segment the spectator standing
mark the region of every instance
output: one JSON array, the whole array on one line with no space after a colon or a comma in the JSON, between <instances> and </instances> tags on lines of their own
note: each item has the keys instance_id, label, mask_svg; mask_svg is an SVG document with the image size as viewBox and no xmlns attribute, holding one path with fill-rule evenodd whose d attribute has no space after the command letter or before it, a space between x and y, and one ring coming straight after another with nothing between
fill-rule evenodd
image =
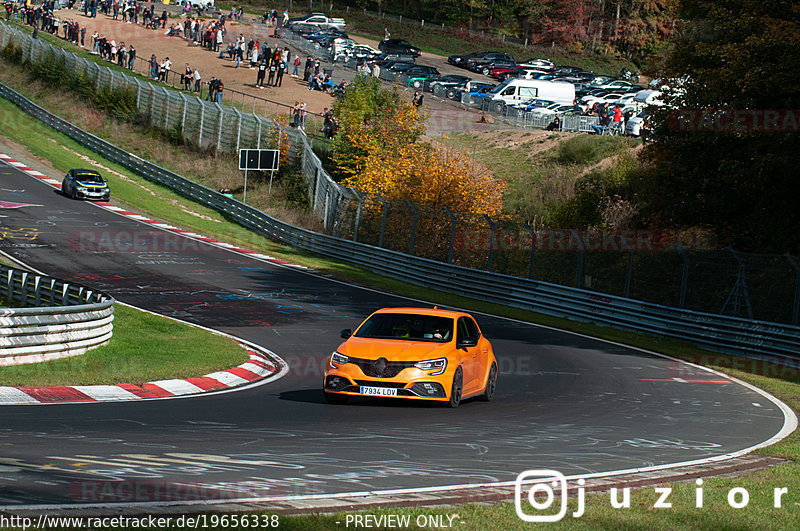
<instances>
[{"instance_id":1,"label":"spectator standing","mask_svg":"<svg viewBox=\"0 0 800 531\"><path fill-rule=\"evenodd\" d=\"M136 54L135 48L132 44L129 48L128 53L128 67L129 71L134 69Z\"/></svg>"},{"instance_id":2,"label":"spectator standing","mask_svg":"<svg viewBox=\"0 0 800 531\"><path fill-rule=\"evenodd\" d=\"M277 62L273 60L269 60L269 74L267 85L272 87L275 83L275 77L277 70Z\"/></svg>"},{"instance_id":3,"label":"spectator standing","mask_svg":"<svg viewBox=\"0 0 800 531\"><path fill-rule=\"evenodd\" d=\"M417 109L419 111L423 103L424 97L424 95L418 91L415 91L414 96L413 94L412 102L413 104Z\"/></svg>"},{"instance_id":4,"label":"spectator standing","mask_svg":"<svg viewBox=\"0 0 800 531\"><path fill-rule=\"evenodd\" d=\"M200 93L201 89L201 76L198 68L196 66L193 73L194 83L194 87L193 92L197 92Z\"/></svg>"},{"instance_id":5,"label":"spectator standing","mask_svg":"<svg viewBox=\"0 0 800 531\"><path fill-rule=\"evenodd\" d=\"M82 26L80 30L80 46L81 48L85 48L84 44L85 42L86 27Z\"/></svg>"},{"instance_id":6,"label":"spectator standing","mask_svg":"<svg viewBox=\"0 0 800 531\"><path fill-rule=\"evenodd\" d=\"M221 106L222 102L224 84L221 80L217 80L216 95L216 103L220 104Z\"/></svg>"},{"instance_id":7,"label":"spectator standing","mask_svg":"<svg viewBox=\"0 0 800 531\"><path fill-rule=\"evenodd\" d=\"M267 67L265 60L261 60L258 65L258 71L256 85L259 88L263 88L264 78L266 73Z\"/></svg>"},{"instance_id":8,"label":"spectator standing","mask_svg":"<svg viewBox=\"0 0 800 531\"><path fill-rule=\"evenodd\" d=\"M209 93L207 96L206 101L212 101L212 102L216 101L216 94L217 80L215 76L212 76L211 80L208 83L209 89Z\"/></svg>"},{"instance_id":9,"label":"spectator standing","mask_svg":"<svg viewBox=\"0 0 800 531\"><path fill-rule=\"evenodd\" d=\"M294 61L293 70L291 76L291 77L296 78L298 77L298 72L299 66L301 62L299 55L296 55Z\"/></svg>"},{"instance_id":10,"label":"spectator standing","mask_svg":"<svg viewBox=\"0 0 800 531\"><path fill-rule=\"evenodd\" d=\"M282 61L277 64L276 81L275 86L280 87L282 84L282 78L286 69L286 63Z\"/></svg>"}]
</instances>

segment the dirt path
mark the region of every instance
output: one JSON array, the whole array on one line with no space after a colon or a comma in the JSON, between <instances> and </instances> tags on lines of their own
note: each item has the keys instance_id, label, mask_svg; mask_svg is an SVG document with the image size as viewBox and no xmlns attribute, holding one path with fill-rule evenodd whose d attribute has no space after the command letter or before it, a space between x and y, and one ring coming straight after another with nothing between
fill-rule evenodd
<instances>
[{"instance_id":1,"label":"dirt path","mask_svg":"<svg viewBox=\"0 0 800 531\"><path fill-rule=\"evenodd\" d=\"M321 113L324 108L332 106L333 97L318 91L309 91L306 84L290 77L291 69L283 78L281 87L265 87L259 90L255 85L257 72L248 68L244 63L237 69L233 61L218 58L216 54L200 46L196 46L179 37L167 37L164 30L149 30L140 25L128 24L99 13L96 18L85 17L82 11L62 9L56 12L60 20L71 19L87 28L85 42L86 49L91 49L91 36L95 30L109 39L114 39L118 45L122 42L135 46L137 57L147 60L154 53L159 61L165 57L169 57L172 63L172 76L179 76L185 69L185 64L189 63L190 67L199 69L204 84L214 75L223 80L225 87L254 95L288 105L294 105L295 101L305 101L310 112ZM237 36L241 30L246 32L252 30L252 26L228 22L228 36ZM265 40L271 48L286 45L279 39L269 38ZM179 19L171 18L168 22L175 22ZM137 71L141 72L141 66L137 66ZM180 77L176 77L176 85Z\"/></svg>"}]
</instances>

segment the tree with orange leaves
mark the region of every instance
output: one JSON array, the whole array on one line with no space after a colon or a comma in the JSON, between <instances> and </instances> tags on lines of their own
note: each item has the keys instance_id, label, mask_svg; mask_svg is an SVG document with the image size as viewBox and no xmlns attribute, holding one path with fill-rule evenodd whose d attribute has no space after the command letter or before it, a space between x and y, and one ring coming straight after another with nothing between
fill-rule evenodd
<instances>
[{"instance_id":1,"label":"tree with orange leaves","mask_svg":"<svg viewBox=\"0 0 800 531\"><path fill-rule=\"evenodd\" d=\"M407 199L418 203L460 211L494 215L501 210L504 182L495 178L491 171L470 161L467 155L419 141L425 130L426 114L418 110L400 91L381 89L378 79L359 76L348 89L344 97L333 107L340 124L340 131L335 140L334 161L344 184L363 192L380 194L395 199Z\"/></svg>"}]
</instances>

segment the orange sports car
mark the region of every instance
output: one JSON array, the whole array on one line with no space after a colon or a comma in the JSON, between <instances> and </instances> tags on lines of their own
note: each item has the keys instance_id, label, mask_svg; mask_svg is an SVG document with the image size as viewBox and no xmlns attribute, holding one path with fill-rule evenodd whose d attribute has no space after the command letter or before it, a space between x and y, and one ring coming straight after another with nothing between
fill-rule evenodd
<instances>
[{"instance_id":1,"label":"orange sports car","mask_svg":"<svg viewBox=\"0 0 800 531\"><path fill-rule=\"evenodd\" d=\"M490 342L484 337L472 316L463 312L434 309L414 308L384 308L372 314L353 332L348 329L341 331L341 337L346 339L331 355L326 365L323 383L324 394L327 401L333 403L344 403L352 396L391 397L439 401L456 408L464 398L478 396L487 401L494 397L498 371L497 363Z\"/></svg>"}]
</instances>

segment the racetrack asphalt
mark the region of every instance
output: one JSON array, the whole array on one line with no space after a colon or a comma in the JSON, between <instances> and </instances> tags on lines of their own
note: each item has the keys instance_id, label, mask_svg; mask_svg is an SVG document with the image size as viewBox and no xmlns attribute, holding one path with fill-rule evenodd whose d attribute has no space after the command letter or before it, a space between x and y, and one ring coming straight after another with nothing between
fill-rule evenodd
<instances>
[{"instance_id":1,"label":"racetrack asphalt","mask_svg":"<svg viewBox=\"0 0 800 531\"><path fill-rule=\"evenodd\" d=\"M102 207L64 197L51 186L12 167L0 164L0 201L30 205L0 209L0 249L51 276L78 282L104 291L129 304L233 334L273 351L290 365L288 375L269 384L228 393L177 400L0 407L0 509L35 504L63 505L224 499L305 497L342 493L511 481L525 469L554 469L566 474L601 472L716 458L762 444L792 423L775 399L719 374L641 350L544 327L482 314L475 317L494 347L501 368L496 399L491 403L468 401L454 410L406 401L356 400L347 405L326 405L320 391L324 360L340 342L338 330L353 327L375 309L388 306L430 305L437 301L415 301L342 282L311 271L220 247L195 237L185 238Z\"/></svg>"}]
</instances>

